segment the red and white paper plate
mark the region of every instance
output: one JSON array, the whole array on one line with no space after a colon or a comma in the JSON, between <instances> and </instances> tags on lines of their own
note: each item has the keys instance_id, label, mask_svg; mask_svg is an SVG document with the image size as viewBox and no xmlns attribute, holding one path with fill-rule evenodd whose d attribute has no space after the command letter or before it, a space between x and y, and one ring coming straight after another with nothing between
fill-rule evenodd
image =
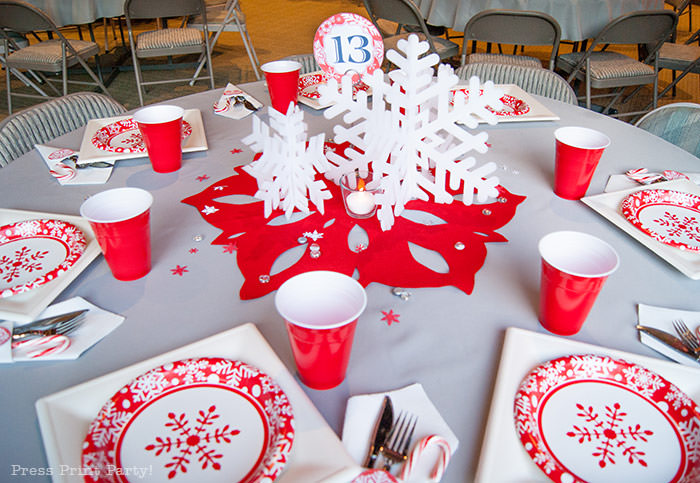
<instances>
[{"instance_id":1,"label":"red and white paper plate","mask_svg":"<svg viewBox=\"0 0 700 483\"><path fill-rule=\"evenodd\" d=\"M397 483L397 479L392 475L384 470L374 469L370 469L363 472L353 479L351 483Z\"/></svg>"},{"instance_id":2,"label":"red and white paper plate","mask_svg":"<svg viewBox=\"0 0 700 483\"><path fill-rule=\"evenodd\" d=\"M530 112L530 107L527 102L514 96L506 94L499 99L503 105L500 109L495 109L489 106L486 106L487 109L497 116L502 117L514 117L526 115ZM458 92L462 92L468 99L469 93L469 88L458 88L452 90L453 93Z\"/></svg>"},{"instance_id":3,"label":"red and white paper plate","mask_svg":"<svg viewBox=\"0 0 700 483\"><path fill-rule=\"evenodd\" d=\"M114 122L97 130L92 137L92 144L97 148L104 151L122 154L123 153L146 153L146 148L142 136L137 124L133 118L129 118ZM192 127L188 122L183 120L182 135L183 140L192 134Z\"/></svg>"},{"instance_id":4,"label":"red and white paper plate","mask_svg":"<svg viewBox=\"0 0 700 483\"><path fill-rule=\"evenodd\" d=\"M274 481L284 468L294 439L294 422L292 408L286 395L274 380L256 368L241 362L218 358L198 358L178 361L158 367L143 374L121 389L106 403L90 426L83 445L82 464L87 481L102 482L112 481L127 482L145 481L135 468L148 468L147 481L252 482Z\"/></svg>"},{"instance_id":5,"label":"red and white paper plate","mask_svg":"<svg viewBox=\"0 0 700 483\"><path fill-rule=\"evenodd\" d=\"M55 279L75 264L85 250L87 242L83 232L74 225L60 220L46 219L35 219L15 223L0 227L0 298L7 297L29 291Z\"/></svg>"},{"instance_id":6,"label":"red and white paper plate","mask_svg":"<svg viewBox=\"0 0 700 483\"><path fill-rule=\"evenodd\" d=\"M636 192L629 195L622 201L621 208L623 216L636 227L660 242L683 250L700 251L700 197L693 194L670 190L658 189L651 189Z\"/></svg>"},{"instance_id":7,"label":"red and white paper plate","mask_svg":"<svg viewBox=\"0 0 700 483\"><path fill-rule=\"evenodd\" d=\"M659 375L640 366L608 357L588 354L568 356L552 360L538 366L523 380L516 394L514 408L516 430L523 445L534 462L552 481L569 483L590 481L613 482L631 481L640 482L673 482L696 481L700 476L700 418L697 405L682 391Z\"/></svg>"},{"instance_id":8,"label":"red and white paper plate","mask_svg":"<svg viewBox=\"0 0 700 483\"><path fill-rule=\"evenodd\" d=\"M380 68L384 57L384 45L381 35L373 23L363 16L352 13L339 13L325 20L316 31L313 44L314 57L321 68L327 75L340 81L344 74L352 71L359 74L352 79L357 82L362 75L369 74Z\"/></svg>"},{"instance_id":9,"label":"red and white paper plate","mask_svg":"<svg viewBox=\"0 0 700 483\"><path fill-rule=\"evenodd\" d=\"M298 92L300 96L312 99L319 99L321 96L318 87L327 83L328 78L325 74L318 72L315 73L309 73L300 76L298 84ZM357 92L362 91L370 92L371 90L369 86L361 81L353 85L353 95L357 94Z\"/></svg>"}]
</instances>

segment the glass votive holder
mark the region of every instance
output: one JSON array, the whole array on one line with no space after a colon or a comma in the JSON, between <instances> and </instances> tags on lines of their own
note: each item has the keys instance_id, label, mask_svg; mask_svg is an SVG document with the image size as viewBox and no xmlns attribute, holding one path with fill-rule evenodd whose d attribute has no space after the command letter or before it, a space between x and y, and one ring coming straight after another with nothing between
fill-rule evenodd
<instances>
[{"instance_id":1,"label":"glass votive holder","mask_svg":"<svg viewBox=\"0 0 700 483\"><path fill-rule=\"evenodd\" d=\"M375 180L371 169L366 176L362 176L356 171L343 175L340 180L340 184L344 205L347 213L350 217L360 219L366 219L371 217L375 214L377 207L375 196L378 192L379 179Z\"/></svg>"}]
</instances>

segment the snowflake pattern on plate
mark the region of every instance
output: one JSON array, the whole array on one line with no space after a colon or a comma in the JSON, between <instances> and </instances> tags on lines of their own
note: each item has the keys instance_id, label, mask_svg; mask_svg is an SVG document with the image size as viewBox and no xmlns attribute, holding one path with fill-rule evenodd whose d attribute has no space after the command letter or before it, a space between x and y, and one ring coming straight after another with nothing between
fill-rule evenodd
<instances>
[{"instance_id":1,"label":"snowflake pattern on plate","mask_svg":"<svg viewBox=\"0 0 700 483\"><path fill-rule=\"evenodd\" d=\"M0 299L28 291L55 279L75 264L85 250L87 242L81 230L74 225L60 220L44 219L38 219L18 222L0 227Z\"/></svg>"},{"instance_id":2,"label":"snowflake pattern on plate","mask_svg":"<svg viewBox=\"0 0 700 483\"><path fill-rule=\"evenodd\" d=\"M147 466L153 468L149 478L172 481L194 478L203 481L271 482L284 470L294 437L294 422L292 408L286 395L274 380L256 368L245 363L219 358L196 358L169 363L146 372L121 389L105 404L91 424L83 444L82 465L88 482L130 482L128 468Z\"/></svg>"},{"instance_id":3,"label":"snowflake pattern on plate","mask_svg":"<svg viewBox=\"0 0 700 483\"><path fill-rule=\"evenodd\" d=\"M147 151L137 124L133 118L129 118L114 122L97 130L91 140L93 145L99 149L105 151L117 153L144 153ZM183 140L192 134L193 128L187 121L183 121L182 134Z\"/></svg>"},{"instance_id":4,"label":"snowflake pattern on plate","mask_svg":"<svg viewBox=\"0 0 700 483\"><path fill-rule=\"evenodd\" d=\"M523 100L511 95L506 94L499 99L503 105L497 109L487 106L486 107L489 111L500 117L508 117L526 115L530 110L530 106ZM469 94L469 88L458 88L451 91L452 96L457 92L463 92L468 100ZM483 90L481 90L480 95L483 95Z\"/></svg>"},{"instance_id":5,"label":"snowflake pattern on plate","mask_svg":"<svg viewBox=\"0 0 700 483\"><path fill-rule=\"evenodd\" d=\"M553 482L611 481L660 481L683 482L697 481L700 476L700 419L697 405L679 389L660 376L640 366L608 357L587 354L568 356L546 362L532 370L521 383L515 398L514 409L515 426L524 447L534 462Z\"/></svg>"},{"instance_id":6,"label":"snowflake pattern on plate","mask_svg":"<svg viewBox=\"0 0 700 483\"><path fill-rule=\"evenodd\" d=\"M623 216L636 227L658 241L667 245L676 247L682 250L700 251L700 197L693 194L670 190L656 189L649 189L636 192L629 195L622 201L621 208Z\"/></svg>"},{"instance_id":7,"label":"snowflake pattern on plate","mask_svg":"<svg viewBox=\"0 0 700 483\"><path fill-rule=\"evenodd\" d=\"M298 92L299 96L315 99L319 99L320 97L319 86L323 85L327 82L328 78L323 72L311 72L313 73L304 74L299 77L298 86ZM368 92L368 95L371 95L371 90L369 86L361 81L353 85L353 94L357 94L357 92L362 91Z\"/></svg>"}]
</instances>

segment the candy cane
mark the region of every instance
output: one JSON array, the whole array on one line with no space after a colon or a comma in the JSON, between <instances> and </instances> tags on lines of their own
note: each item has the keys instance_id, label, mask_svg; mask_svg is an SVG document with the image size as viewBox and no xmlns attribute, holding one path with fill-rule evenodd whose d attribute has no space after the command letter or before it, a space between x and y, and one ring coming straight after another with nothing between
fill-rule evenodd
<instances>
[{"instance_id":1,"label":"candy cane","mask_svg":"<svg viewBox=\"0 0 700 483\"><path fill-rule=\"evenodd\" d=\"M421 456L428 446L433 445L437 445L440 450L440 457L437 462L430 475L430 481L438 483L441 479L451 456L451 452L449 444L445 439L437 435L430 435L421 439L411 452L408 459L403 466L400 476L401 480L406 480L410 475Z\"/></svg>"},{"instance_id":2,"label":"candy cane","mask_svg":"<svg viewBox=\"0 0 700 483\"><path fill-rule=\"evenodd\" d=\"M218 101L214 104L214 111L217 112L223 112L227 111L230 107L231 105L231 101L230 97L226 97L225 99Z\"/></svg>"},{"instance_id":3,"label":"candy cane","mask_svg":"<svg viewBox=\"0 0 700 483\"><path fill-rule=\"evenodd\" d=\"M26 353L29 358L37 358L59 353L65 351L70 345L70 338L64 335L53 335L51 336L38 337L26 340L15 342L12 345L12 349L17 349L25 347L39 347Z\"/></svg>"},{"instance_id":4,"label":"candy cane","mask_svg":"<svg viewBox=\"0 0 700 483\"><path fill-rule=\"evenodd\" d=\"M656 181L663 180L663 175L656 173L648 173L648 170L645 168L638 168L627 171L626 174L629 178L641 184L647 185L652 183Z\"/></svg>"}]
</instances>

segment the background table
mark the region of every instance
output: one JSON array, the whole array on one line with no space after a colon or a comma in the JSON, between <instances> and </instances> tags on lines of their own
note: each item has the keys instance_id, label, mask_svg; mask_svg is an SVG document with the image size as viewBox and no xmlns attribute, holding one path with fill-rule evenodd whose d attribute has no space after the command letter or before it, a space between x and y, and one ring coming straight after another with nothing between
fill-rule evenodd
<instances>
[{"instance_id":1,"label":"background table","mask_svg":"<svg viewBox=\"0 0 700 483\"><path fill-rule=\"evenodd\" d=\"M469 19L479 12L490 9L532 10L547 13L556 19L561 27L563 40L580 41L594 37L611 20L623 14L639 10L664 9L664 0L415 0L428 23L447 27L462 32Z\"/></svg>"},{"instance_id":2,"label":"background table","mask_svg":"<svg viewBox=\"0 0 700 483\"><path fill-rule=\"evenodd\" d=\"M637 303L700 311L699 282L690 280L580 202L560 199L552 193L554 144L553 131L561 125L582 125L605 131L612 140L593 179L589 194L602 192L608 175L637 167L697 171L698 160L686 152L628 124L576 107L538 98L562 119L556 122L513 123L484 128L489 134L490 152L477 156L479 162L496 161L501 184L516 194L527 196L508 225L498 230L509 242L487 244L488 255L470 296L452 287L415 289L407 302L391 294L391 287L373 283L368 286L368 307L359 321L346 381L334 390L320 391L304 389L334 430L341 434L347 398L354 394L394 390L419 381L461 442L444 478L445 483L472 481L476 471L505 329L514 326L544 333L537 320L539 273L538 239L551 231L571 229L588 232L611 243L621 256L620 269L609 278L582 331L571 339L650 356L660 356L639 342L635 331ZM78 295L103 308L126 316L125 323L76 361L51 363L40 362L0 366L4 388L0 394L2 446L0 453L0 480L25 481L9 475L13 464L41 469L46 463L33 405L37 399L248 322L254 322L289 369L295 367L282 321L274 307L274 294L242 302L237 295L243 280L235 262L237 256L209 243L220 234L194 208L179 201L232 174L235 166L251 161L253 154L239 139L251 132L251 117L238 121L214 115L211 108L221 89L169 101L183 107L201 109L209 146L208 152L185 154L183 168L172 174L154 174L146 158L119 161L107 186L58 186L35 151L0 170L0 197L5 208L76 214L85 197L108 188L131 186L148 189L156 198L152 209L153 267L148 277L132 282L116 282L102 258L97 259L60 295L59 302ZM332 124L318 112L305 108L310 133L332 133ZM78 149L83 134L80 129L49 144ZM261 82L242 87L269 106L269 99ZM381 312L392 310L399 315L399 321L388 326ZM180 276L172 272L178 265L188 267ZM700 394L689 395L700 402Z\"/></svg>"},{"instance_id":3,"label":"background table","mask_svg":"<svg viewBox=\"0 0 700 483\"><path fill-rule=\"evenodd\" d=\"M98 19L116 17L123 15L124 2L120 0L26 0L31 4L42 10L50 16L59 27L70 25L81 25L91 23Z\"/></svg>"}]
</instances>

